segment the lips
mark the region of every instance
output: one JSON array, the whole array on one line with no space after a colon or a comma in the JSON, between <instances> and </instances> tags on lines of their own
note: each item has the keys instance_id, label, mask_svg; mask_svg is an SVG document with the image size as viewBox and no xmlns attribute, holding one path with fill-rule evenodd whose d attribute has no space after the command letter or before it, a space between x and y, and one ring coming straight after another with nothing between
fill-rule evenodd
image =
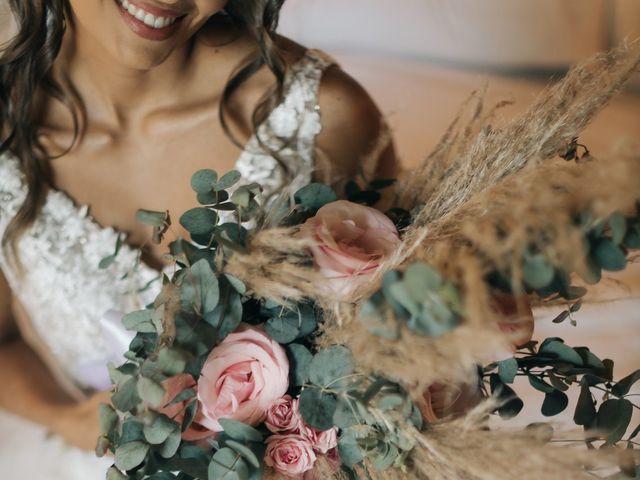
<instances>
[{"instance_id":1,"label":"lips","mask_svg":"<svg viewBox=\"0 0 640 480\"><path fill-rule=\"evenodd\" d=\"M131 30L138 35L149 40L160 41L168 39L178 30L180 21L184 18L185 15L171 10L159 8L138 0L116 0L117 5L123 18Z\"/></svg>"}]
</instances>

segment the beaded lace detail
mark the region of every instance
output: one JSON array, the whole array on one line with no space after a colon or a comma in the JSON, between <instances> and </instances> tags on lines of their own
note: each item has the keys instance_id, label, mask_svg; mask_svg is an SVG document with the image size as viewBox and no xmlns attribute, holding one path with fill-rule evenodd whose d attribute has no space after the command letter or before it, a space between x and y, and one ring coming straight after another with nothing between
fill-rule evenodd
<instances>
[{"instance_id":1,"label":"beaded lace detail","mask_svg":"<svg viewBox=\"0 0 640 480\"><path fill-rule=\"evenodd\" d=\"M98 269L99 260L112 254L119 234L112 228L103 228L91 217L87 206L77 206L68 195L61 191L51 190L40 216L31 228L19 239L18 248L24 271L21 277L12 261L0 252L0 266L17 298L25 309L36 333L64 372L82 389L101 388L106 386L105 364L110 361L120 363L128 339L125 333L113 328L113 318L120 319L120 313L142 308L154 299L160 287L159 272L141 263L133 270L139 252L124 244L111 266L103 270ZM320 114L317 99L318 88L323 71L333 63L324 53L309 49L301 60L294 65L287 78L285 99L258 130L262 144L279 152L278 157L293 174L293 181L286 185L281 166L263 147L254 134L237 161L236 168L242 175L241 184L256 182L263 186L266 194L279 190L294 191L310 181L314 166L314 139L321 130ZM0 157L0 237L24 200L26 191L17 159L6 154ZM283 138L292 139L283 149Z\"/></svg>"}]
</instances>

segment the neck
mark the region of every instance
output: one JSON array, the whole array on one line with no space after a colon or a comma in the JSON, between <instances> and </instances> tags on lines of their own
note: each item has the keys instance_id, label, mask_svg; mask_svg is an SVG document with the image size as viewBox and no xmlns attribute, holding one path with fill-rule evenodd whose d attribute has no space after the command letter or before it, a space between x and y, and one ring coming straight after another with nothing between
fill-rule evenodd
<instances>
[{"instance_id":1,"label":"neck","mask_svg":"<svg viewBox=\"0 0 640 480\"><path fill-rule=\"evenodd\" d=\"M182 86L188 83L188 79L193 73L190 67L191 45L186 45L173 51L167 59L157 66L146 68L135 68L123 64L116 59L89 34L81 29L69 28L57 65L57 71L65 73L82 101L91 123L120 129L126 126L132 117L140 116L163 105L172 103L172 99L179 94Z\"/></svg>"}]
</instances>

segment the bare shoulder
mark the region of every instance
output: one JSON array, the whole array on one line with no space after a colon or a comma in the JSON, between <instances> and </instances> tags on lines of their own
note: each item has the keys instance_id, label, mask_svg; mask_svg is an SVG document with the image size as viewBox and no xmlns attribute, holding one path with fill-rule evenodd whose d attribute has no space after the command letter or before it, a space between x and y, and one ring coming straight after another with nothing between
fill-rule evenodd
<instances>
[{"instance_id":1,"label":"bare shoulder","mask_svg":"<svg viewBox=\"0 0 640 480\"><path fill-rule=\"evenodd\" d=\"M389 135L383 116L372 98L362 85L338 66L332 66L325 73L321 82L318 101L322 117L323 128L316 140L317 147L321 153L325 164L318 167L330 169L330 175L333 179L346 180L355 178L361 175L378 178L393 178L397 173L397 164L394 146Z\"/></svg>"}]
</instances>

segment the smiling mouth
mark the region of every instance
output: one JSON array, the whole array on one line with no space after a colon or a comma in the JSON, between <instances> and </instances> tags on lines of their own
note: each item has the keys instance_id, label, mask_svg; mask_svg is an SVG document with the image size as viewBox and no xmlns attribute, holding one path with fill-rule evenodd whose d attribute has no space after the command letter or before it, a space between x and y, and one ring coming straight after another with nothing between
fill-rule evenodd
<instances>
[{"instance_id":1,"label":"smiling mouth","mask_svg":"<svg viewBox=\"0 0 640 480\"><path fill-rule=\"evenodd\" d=\"M116 0L116 3L125 19L133 31L143 37L153 40L162 40L168 38L177 30L178 24L186 15L181 15L149 5L145 5L138 1L134 2L129 0Z\"/></svg>"}]
</instances>

